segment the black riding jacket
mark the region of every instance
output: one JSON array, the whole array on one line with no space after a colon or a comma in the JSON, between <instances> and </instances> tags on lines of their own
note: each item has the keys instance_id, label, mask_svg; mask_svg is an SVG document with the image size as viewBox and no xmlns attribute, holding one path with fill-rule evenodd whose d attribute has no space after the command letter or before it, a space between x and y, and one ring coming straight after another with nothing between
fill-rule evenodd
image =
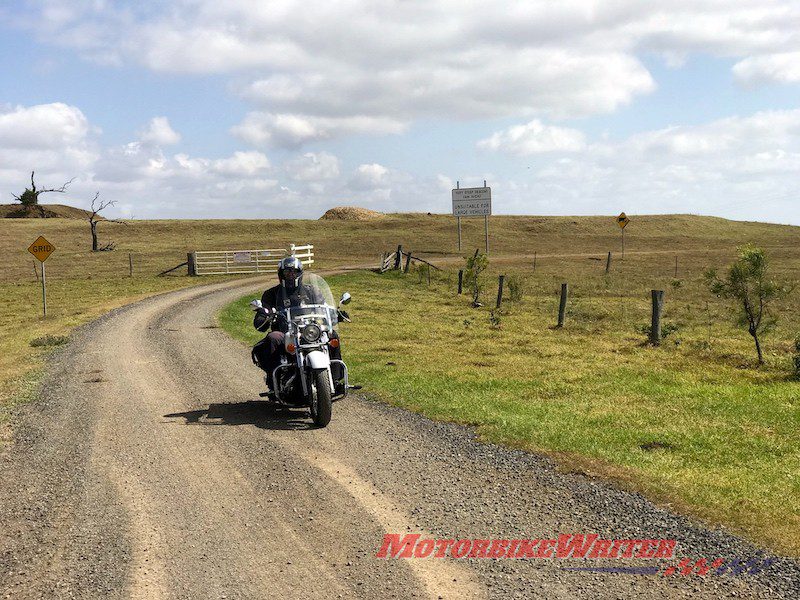
<instances>
[{"instance_id":1,"label":"black riding jacket","mask_svg":"<svg viewBox=\"0 0 800 600\"><path fill-rule=\"evenodd\" d=\"M262 306L268 309L272 308L280 312L285 308L301 306L311 304L325 304L322 294L315 287L308 285L301 285L289 294L280 283L264 292L261 299ZM288 329L288 324L281 314L271 321L258 312L254 319L254 327L260 331L266 331L271 323L273 331L280 331L286 333Z\"/></svg>"}]
</instances>

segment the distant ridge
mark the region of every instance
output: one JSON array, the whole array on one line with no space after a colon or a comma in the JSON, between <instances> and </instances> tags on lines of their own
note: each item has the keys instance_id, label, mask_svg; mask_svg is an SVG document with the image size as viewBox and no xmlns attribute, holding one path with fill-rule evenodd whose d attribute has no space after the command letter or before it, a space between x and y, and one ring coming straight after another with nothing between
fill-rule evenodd
<instances>
[{"instance_id":1,"label":"distant ridge","mask_svg":"<svg viewBox=\"0 0 800 600\"><path fill-rule=\"evenodd\" d=\"M20 204L4 204L0 206L0 218L50 218L73 219L88 219L91 213L85 210L65 205L55 204L49 204L29 206L24 206Z\"/></svg>"}]
</instances>

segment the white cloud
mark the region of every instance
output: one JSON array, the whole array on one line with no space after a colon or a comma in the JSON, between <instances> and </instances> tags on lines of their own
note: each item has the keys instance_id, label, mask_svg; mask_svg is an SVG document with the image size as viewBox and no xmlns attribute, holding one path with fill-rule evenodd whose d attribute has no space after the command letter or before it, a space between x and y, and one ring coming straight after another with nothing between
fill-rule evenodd
<instances>
[{"instance_id":1,"label":"white cloud","mask_svg":"<svg viewBox=\"0 0 800 600\"><path fill-rule=\"evenodd\" d=\"M52 103L27 107L17 106L0 114L0 145L6 148L43 150L64 148L84 142L89 131L88 120L78 108L61 103Z\"/></svg>"},{"instance_id":2,"label":"white cloud","mask_svg":"<svg viewBox=\"0 0 800 600\"><path fill-rule=\"evenodd\" d=\"M166 117L160 116L152 118L144 130L140 133L140 140L146 144L151 144L159 146L174 145L180 142L181 138L180 134L174 131Z\"/></svg>"},{"instance_id":3,"label":"white cloud","mask_svg":"<svg viewBox=\"0 0 800 600\"><path fill-rule=\"evenodd\" d=\"M233 127L231 131L235 136L255 146L297 147L308 142L333 139L345 135L363 133L378 134L401 133L405 128L405 124L392 119L360 116L340 117L320 117L305 115L250 112L240 124Z\"/></svg>"},{"instance_id":4,"label":"white cloud","mask_svg":"<svg viewBox=\"0 0 800 600\"><path fill-rule=\"evenodd\" d=\"M585 139L583 133L578 130L574 129L545 125L537 118L525 124L513 126L503 131L496 132L488 138L478 142L478 147L494 151L501 151L521 156L550 152L574 152L585 148Z\"/></svg>"},{"instance_id":5,"label":"white cloud","mask_svg":"<svg viewBox=\"0 0 800 600\"><path fill-rule=\"evenodd\" d=\"M370 164L362 164L358 166L351 180L351 185L357 189L366 189L379 188L386 185L388 182L389 169L376 163Z\"/></svg>"},{"instance_id":6,"label":"white cloud","mask_svg":"<svg viewBox=\"0 0 800 600\"><path fill-rule=\"evenodd\" d=\"M730 117L695 126L679 126L635 134L621 141L587 143L581 151L540 156L528 181L506 182L494 186L497 197L504 197L505 212L589 214L610 213L620 210L636 213L695 212L764 220L800 221L787 216L797 214L796 175L800 162L800 109L784 111L763 111L744 117Z\"/></svg>"},{"instance_id":7,"label":"white cloud","mask_svg":"<svg viewBox=\"0 0 800 600\"><path fill-rule=\"evenodd\" d=\"M337 157L326 152L315 153L309 152L287 162L285 168L288 174L292 179L300 181L314 181L329 180L338 178L340 173L339 161Z\"/></svg>"},{"instance_id":8,"label":"white cloud","mask_svg":"<svg viewBox=\"0 0 800 600\"><path fill-rule=\"evenodd\" d=\"M743 60L734 65L733 72L739 82L748 85L753 85L764 82L793 83L800 82L800 51L795 52L787 52L750 57Z\"/></svg>"},{"instance_id":9,"label":"white cloud","mask_svg":"<svg viewBox=\"0 0 800 600\"><path fill-rule=\"evenodd\" d=\"M253 176L270 168L270 162L266 155L257 151L238 151L228 158L215 160L212 164L214 171L222 175L243 176Z\"/></svg>"},{"instance_id":10,"label":"white cloud","mask_svg":"<svg viewBox=\"0 0 800 600\"><path fill-rule=\"evenodd\" d=\"M398 133L416 119L434 117L465 119L509 117L567 118L613 111L655 88L654 80L638 57L644 52L657 52L673 68L699 53L737 60L733 74L745 83L798 81L797 61L800 4L785 0L677 0L658 6L638 0L565 0L559 3L543 0L520 3L465 3L454 0L380 3L357 1L334 4L313 0L261 3L250 0L203 0L143 8L92 1L39 0L39 13L22 20L50 43L66 44L91 57L138 63L159 72L235 74L239 94L259 108L233 131L250 143L291 146L356 133Z\"/></svg>"}]
</instances>

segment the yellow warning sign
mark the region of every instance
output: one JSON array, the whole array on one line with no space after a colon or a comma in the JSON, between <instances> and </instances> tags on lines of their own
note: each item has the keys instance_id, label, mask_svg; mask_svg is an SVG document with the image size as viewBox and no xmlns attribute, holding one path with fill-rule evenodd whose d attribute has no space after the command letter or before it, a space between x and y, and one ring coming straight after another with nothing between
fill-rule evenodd
<instances>
[{"instance_id":1,"label":"yellow warning sign","mask_svg":"<svg viewBox=\"0 0 800 600\"><path fill-rule=\"evenodd\" d=\"M630 222L630 220L623 211L617 218L617 222L620 228L623 229L627 226L626 225Z\"/></svg>"},{"instance_id":2,"label":"yellow warning sign","mask_svg":"<svg viewBox=\"0 0 800 600\"><path fill-rule=\"evenodd\" d=\"M55 247L42 236L40 236L31 245L27 250L41 262L43 262L55 251Z\"/></svg>"}]
</instances>

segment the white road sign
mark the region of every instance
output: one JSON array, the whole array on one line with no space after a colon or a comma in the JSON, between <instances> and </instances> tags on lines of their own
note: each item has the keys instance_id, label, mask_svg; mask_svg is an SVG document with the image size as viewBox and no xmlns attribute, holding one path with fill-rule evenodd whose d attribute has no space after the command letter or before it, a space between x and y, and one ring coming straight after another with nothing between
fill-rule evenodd
<instances>
[{"instance_id":1,"label":"white road sign","mask_svg":"<svg viewBox=\"0 0 800 600\"><path fill-rule=\"evenodd\" d=\"M480 187L478 188L461 188L452 190L452 197L453 215L459 217L484 216L491 215L491 187Z\"/></svg>"}]
</instances>

